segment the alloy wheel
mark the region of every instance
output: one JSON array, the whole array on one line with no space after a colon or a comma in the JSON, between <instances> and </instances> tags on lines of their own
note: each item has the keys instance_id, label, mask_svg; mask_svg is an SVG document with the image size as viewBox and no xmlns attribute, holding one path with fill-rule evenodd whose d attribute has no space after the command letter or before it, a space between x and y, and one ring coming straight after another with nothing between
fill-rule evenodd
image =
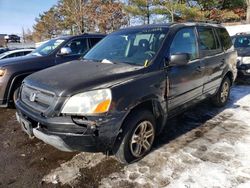
<instances>
[{"instance_id":1,"label":"alloy wheel","mask_svg":"<svg viewBox=\"0 0 250 188\"><path fill-rule=\"evenodd\" d=\"M151 122L147 121L142 121L142 122L138 124L138 125L134 131L131 139L130 148L132 155L137 158L142 156L151 149L154 139L155 135L155 131L153 126Z\"/></svg>"}]
</instances>

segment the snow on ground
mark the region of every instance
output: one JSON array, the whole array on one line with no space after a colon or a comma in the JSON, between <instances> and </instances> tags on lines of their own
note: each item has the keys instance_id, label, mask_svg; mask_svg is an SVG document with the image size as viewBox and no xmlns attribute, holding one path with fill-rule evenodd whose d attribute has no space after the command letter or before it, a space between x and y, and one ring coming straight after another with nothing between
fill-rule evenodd
<instances>
[{"instance_id":1,"label":"snow on ground","mask_svg":"<svg viewBox=\"0 0 250 188\"><path fill-rule=\"evenodd\" d=\"M98 184L102 187L175 187L192 187L196 188L205 187L240 187L238 188L250 187L250 86L235 86L232 91L229 103L224 109L217 109L212 107L207 103L202 104L186 113L182 116L168 122L169 127L156 142L156 146L152 152L142 160L130 165L122 167L120 170L114 170L100 177ZM90 169L107 161L102 154L98 154L80 153L71 160L61 165L61 167L51 171L51 173L44 177L44 181L49 182L67 184L73 185L79 183L79 177L84 177L86 167ZM95 175L93 170L93 177Z\"/></svg>"},{"instance_id":2,"label":"snow on ground","mask_svg":"<svg viewBox=\"0 0 250 188\"><path fill-rule=\"evenodd\" d=\"M117 187L120 183L121 187L126 181L137 187L196 187L250 187L250 87L242 86L233 87L230 103L224 110L211 119L206 122L201 126L185 134L154 151L142 160L134 164L125 167L124 172L113 174L102 180L101 187ZM202 136L193 140L197 132Z\"/></svg>"}]
</instances>

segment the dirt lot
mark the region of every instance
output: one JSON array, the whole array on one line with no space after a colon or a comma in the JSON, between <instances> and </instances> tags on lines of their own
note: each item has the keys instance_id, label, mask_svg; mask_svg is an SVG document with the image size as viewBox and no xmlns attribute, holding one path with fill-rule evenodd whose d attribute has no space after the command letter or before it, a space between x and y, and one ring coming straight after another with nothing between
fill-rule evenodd
<instances>
[{"instance_id":1,"label":"dirt lot","mask_svg":"<svg viewBox=\"0 0 250 188\"><path fill-rule=\"evenodd\" d=\"M21 130L15 119L15 110L5 109L0 110L0 187L99 187L97 186L106 187L250 187L250 86L237 86L233 88L231 97L228 105L222 109L217 109L210 106L209 102L205 102L183 114L183 115L171 120L164 132L156 141L153 151L146 157L142 160L129 166L124 166L115 161L112 157L107 157L99 153L95 154L87 153L69 153L61 152L51 147L36 139L30 140Z\"/></svg>"}]
</instances>

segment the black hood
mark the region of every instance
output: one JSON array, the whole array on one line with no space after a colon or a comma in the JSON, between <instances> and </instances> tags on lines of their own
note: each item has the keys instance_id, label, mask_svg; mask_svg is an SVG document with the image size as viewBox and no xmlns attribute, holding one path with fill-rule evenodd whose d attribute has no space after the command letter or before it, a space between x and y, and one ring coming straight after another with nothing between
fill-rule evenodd
<instances>
[{"instance_id":1,"label":"black hood","mask_svg":"<svg viewBox=\"0 0 250 188\"><path fill-rule=\"evenodd\" d=\"M250 56L250 47L246 48L236 48L237 52L239 57L243 57Z\"/></svg>"},{"instance_id":2,"label":"black hood","mask_svg":"<svg viewBox=\"0 0 250 188\"><path fill-rule=\"evenodd\" d=\"M18 57L8 58L0 60L0 67L8 66L9 65L13 65L21 63L26 63L37 61L44 58L45 57L39 56L27 55L29 56L24 56Z\"/></svg>"},{"instance_id":3,"label":"black hood","mask_svg":"<svg viewBox=\"0 0 250 188\"><path fill-rule=\"evenodd\" d=\"M69 96L73 94L89 90L100 88L105 88L132 78L138 76L142 73L142 67L134 66L126 64L121 63L117 64L106 64L98 62L89 61L83 60L76 60L46 69L35 73L27 77L24 81L26 84L34 86L43 89L55 92L56 96Z\"/></svg>"}]
</instances>

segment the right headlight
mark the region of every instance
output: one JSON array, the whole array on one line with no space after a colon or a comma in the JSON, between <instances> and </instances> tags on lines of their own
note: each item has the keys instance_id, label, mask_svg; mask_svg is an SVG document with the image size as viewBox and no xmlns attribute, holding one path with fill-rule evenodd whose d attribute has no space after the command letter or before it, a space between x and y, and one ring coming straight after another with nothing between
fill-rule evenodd
<instances>
[{"instance_id":1,"label":"right headlight","mask_svg":"<svg viewBox=\"0 0 250 188\"><path fill-rule=\"evenodd\" d=\"M61 113L65 114L78 115L98 114L107 112L109 109L111 102L112 99L111 94L111 90L109 89L101 89L99 90L95 90L77 94L73 96L67 101L62 110Z\"/></svg>"}]
</instances>

